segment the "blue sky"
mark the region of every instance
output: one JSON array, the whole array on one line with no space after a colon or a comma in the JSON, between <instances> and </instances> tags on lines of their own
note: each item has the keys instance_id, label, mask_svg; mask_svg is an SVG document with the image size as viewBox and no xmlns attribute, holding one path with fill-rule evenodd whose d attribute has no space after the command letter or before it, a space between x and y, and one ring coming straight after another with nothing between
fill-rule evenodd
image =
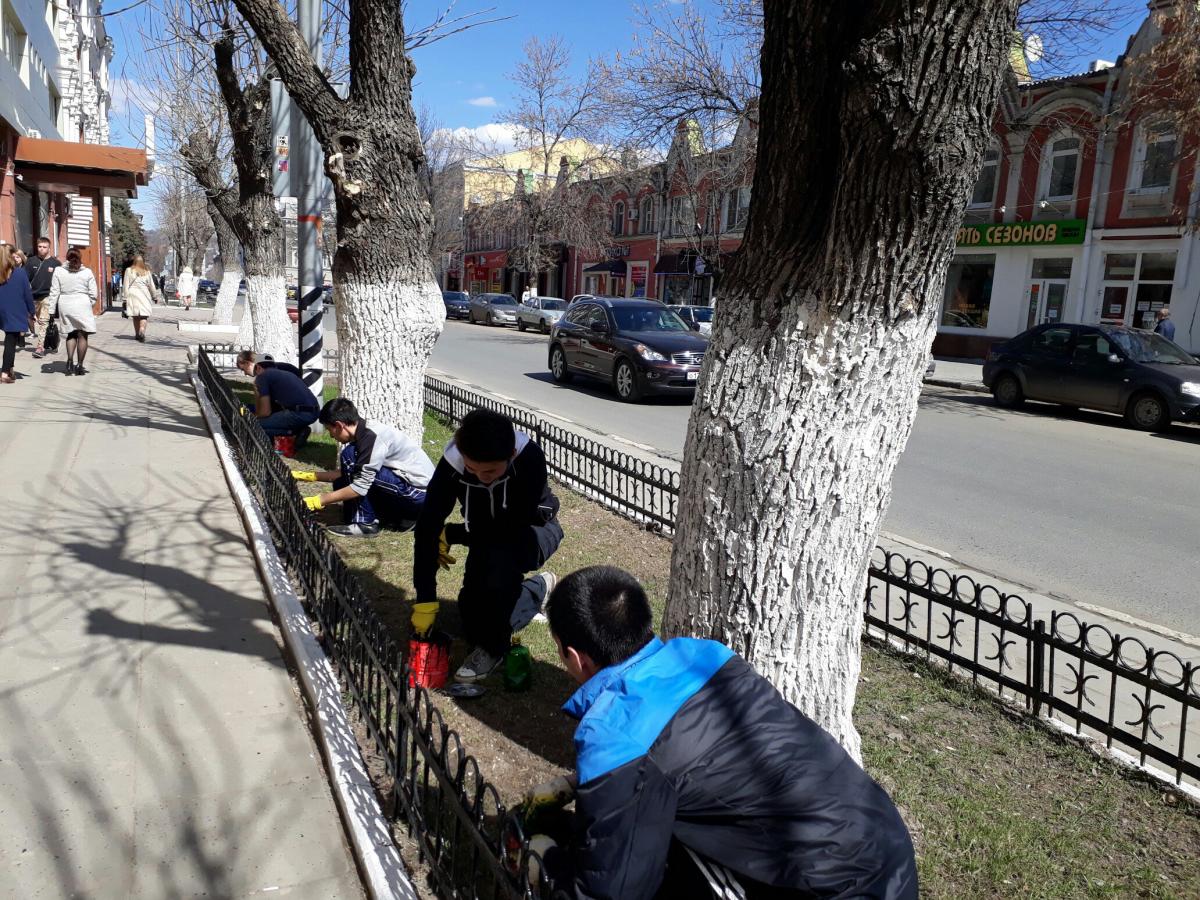
<instances>
[{"instance_id":1,"label":"blue sky","mask_svg":"<svg viewBox=\"0 0 1200 900\"><path fill-rule=\"evenodd\" d=\"M458 0L458 14L495 6L495 15L513 18L458 34L417 52L416 101L429 107L444 126L451 128L476 128L501 119L512 97L507 76L520 59L522 46L530 35L560 34L575 51L573 63L582 69L590 55L611 56L630 47L633 2L624 0ZM1145 13L1145 0L1116 0L1121 25L1114 34L1100 38L1097 46L1064 62L1063 70L1080 72L1095 58L1115 60ZM143 8L109 18L108 24L117 44L113 68L114 80L130 76L124 61L143 51L139 28L147 28ZM138 145L142 140L141 113L136 108L137 85L118 83L113 91L117 108L112 124L114 144ZM406 13L411 28L427 23L446 5L446 0L409 0ZM135 202L141 212L150 213L150 205L143 199ZM1034 71L1037 75L1052 75L1060 72Z\"/></svg>"}]
</instances>

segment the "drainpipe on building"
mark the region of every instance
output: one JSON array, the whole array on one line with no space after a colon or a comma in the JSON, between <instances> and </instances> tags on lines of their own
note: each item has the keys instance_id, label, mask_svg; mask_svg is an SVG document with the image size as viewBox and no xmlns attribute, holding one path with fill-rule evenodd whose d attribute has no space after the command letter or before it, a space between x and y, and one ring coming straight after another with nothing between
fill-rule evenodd
<instances>
[{"instance_id":1,"label":"drainpipe on building","mask_svg":"<svg viewBox=\"0 0 1200 900\"><path fill-rule=\"evenodd\" d=\"M1093 249L1095 245L1094 229L1098 209L1101 205L1100 187L1102 182L1101 175L1107 161L1109 146L1109 135L1106 123L1099 137L1094 167L1089 208L1085 230L1085 240L1082 259L1083 277L1077 321L1084 322L1089 304L1089 291ZM1101 122L1105 123L1111 110L1112 95L1117 67L1113 66L1108 71L1101 112ZM1103 205L1107 207L1106 199Z\"/></svg>"}]
</instances>

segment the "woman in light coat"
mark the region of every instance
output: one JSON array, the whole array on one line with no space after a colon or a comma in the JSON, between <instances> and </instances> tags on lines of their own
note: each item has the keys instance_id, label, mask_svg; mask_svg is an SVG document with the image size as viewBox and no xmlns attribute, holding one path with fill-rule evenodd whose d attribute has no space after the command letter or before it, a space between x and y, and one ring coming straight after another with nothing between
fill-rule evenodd
<instances>
[{"instance_id":1,"label":"woman in light coat","mask_svg":"<svg viewBox=\"0 0 1200 900\"><path fill-rule=\"evenodd\" d=\"M177 278L176 293L185 310L190 309L194 300L197 288L197 280L194 276L190 266L184 266Z\"/></svg>"},{"instance_id":2,"label":"woman in light coat","mask_svg":"<svg viewBox=\"0 0 1200 900\"><path fill-rule=\"evenodd\" d=\"M96 331L93 309L97 295L97 284L94 273L82 263L80 251L73 247L67 253L66 264L55 269L52 278L49 299L50 316L59 315L62 321L62 330L67 336L67 375L86 375L83 364L88 348L88 337Z\"/></svg>"},{"instance_id":3,"label":"woman in light coat","mask_svg":"<svg viewBox=\"0 0 1200 900\"><path fill-rule=\"evenodd\" d=\"M133 319L135 339L144 343L148 318L151 314L153 305L162 299L142 255L138 253L129 268L125 270L121 285L121 295L126 314Z\"/></svg>"}]
</instances>

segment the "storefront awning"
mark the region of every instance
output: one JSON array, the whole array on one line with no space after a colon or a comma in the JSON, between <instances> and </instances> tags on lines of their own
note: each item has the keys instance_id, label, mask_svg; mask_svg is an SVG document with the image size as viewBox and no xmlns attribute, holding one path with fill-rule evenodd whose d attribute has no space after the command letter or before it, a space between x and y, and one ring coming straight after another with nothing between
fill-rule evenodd
<instances>
[{"instance_id":1,"label":"storefront awning","mask_svg":"<svg viewBox=\"0 0 1200 900\"><path fill-rule=\"evenodd\" d=\"M20 136L14 156L16 174L27 188L60 193L74 193L84 189L98 190L101 195L131 199L137 196L137 188L148 184L149 164L145 151L139 149L77 143L56 140L38 139Z\"/></svg>"},{"instance_id":2,"label":"storefront awning","mask_svg":"<svg viewBox=\"0 0 1200 900\"><path fill-rule=\"evenodd\" d=\"M583 269L583 273L607 273L613 275L625 275L627 267L625 259L613 259L593 264Z\"/></svg>"},{"instance_id":3,"label":"storefront awning","mask_svg":"<svg viewBox=\"0 0 1200 900\"><path fill-rule=\"evenodd\" d=\"M686 262L680 260L680 254L662 254L654 263L653 275L689 275L694 274ZM687 259L695 259L690 254Z\"/></svg>"}]
</instances>

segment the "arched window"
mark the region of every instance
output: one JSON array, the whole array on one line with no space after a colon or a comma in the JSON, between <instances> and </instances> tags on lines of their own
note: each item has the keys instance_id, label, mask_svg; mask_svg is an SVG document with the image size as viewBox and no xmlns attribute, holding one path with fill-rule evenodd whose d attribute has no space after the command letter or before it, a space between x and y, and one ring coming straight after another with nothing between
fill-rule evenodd
<instances>
[{"instance_id":1,"label":"arched window","mask_svg":"<svg viewBox=\"0 0 1200 900\"><path fill-rule=\"evenodd\" d=\"M624 232L625 204L623 201L619 201L614 205L613 214L612 231L614 235L622 235Z\"/></svg>"},{"instance_id":2,"label":"arched window","mask_svg":"<svg viewBox=\"0 0 1200 900\"><path fill-rule=\"evenodd\" d=\"M988 150L984 156L980 175L974 187L970 203L970 207L990 207L994 204L997 185L1000 160L1000 150L994 147Z\"/></svg>"},{"instance_id":3,"label":"arched window","mask_svg":"<svg viewBox=\"0 0 1200 900\"><path fill-rule=\"evenodd\" d=\"M641 234L649 234L654 232L655 228L655 199L653 195L648 195L641 202L639 222L639 229Z\"/></svg>"},{"instance_id":4,"label":"arched window","mask_svg":"<svg viewBox=\"0 0 1200 900\"><path fill-rule=\"evenodd\" d=\"M1051 142L1047 149L1045 166L1046 178L1043 199L1054 201L1074 199L1079 168L1080 148L1080 140L1076 137L1062 137Z\"/></svg>"}]
</instances>

